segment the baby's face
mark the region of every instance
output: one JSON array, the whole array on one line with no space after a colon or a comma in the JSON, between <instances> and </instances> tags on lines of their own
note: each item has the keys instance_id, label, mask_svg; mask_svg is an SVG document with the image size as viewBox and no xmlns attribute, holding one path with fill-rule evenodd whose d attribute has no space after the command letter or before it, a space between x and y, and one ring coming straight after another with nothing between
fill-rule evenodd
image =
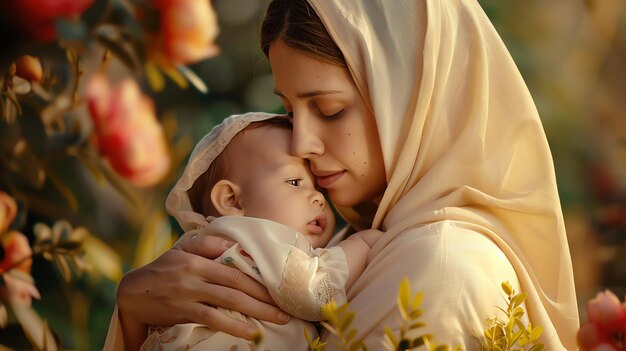
<instances>
[{"instance_id":1,"label":"baby's face","mask_svg":"<svg viewBox=\"0 0 626 351\"><path fill-rule=\"evenodd\" d=\"M239 159L235 163L242 166L237 169L237 182L241 188L241 204L245 216L261 218L275 221L295 229L306 237L314 248L326 246L332 236L335 226L335 218L323 195L316 189L314 179L306 160L289 155L291 131L282 127L270 126L246 130L239 141L238 147L235 153Z\"/></svg>"}]
</instances>

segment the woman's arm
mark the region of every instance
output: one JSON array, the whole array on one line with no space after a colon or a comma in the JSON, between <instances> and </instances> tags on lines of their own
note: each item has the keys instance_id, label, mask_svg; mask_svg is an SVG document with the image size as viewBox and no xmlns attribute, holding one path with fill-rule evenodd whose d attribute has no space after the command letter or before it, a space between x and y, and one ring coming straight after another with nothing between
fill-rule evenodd
<instances>
[{"instance_id":1,"label":"woman's arm","mask_svg":"<svg viewBox=\"0 0 626 351\"><path fill-rule=\"evenodd\" d=\"M204 324L213 329L250 339L256 331L254 327L243 322L232 319L217 311L212 305L235 310L255 318L281 324L287 323L289 316L273 305L273 301L263 286L238 270L213 261L212 258L217 257L233 243L214 236L197 235L181 241L154 261L125 275L119 285L117 295L117 301L122 330L127 345L140 345L146 337L146 325L169 326L176 324L192 322Z\"/></svg>"},{"instance_id":2,"label":"woman's arm","mask_svg":"<svg viewBox=\"0 0 626 351\"><path fill-rule=\"evenodd\" d=\"M336 244L343 249L347 260L348 270L348 277L346 282L345 291L349 290L364 270L366 265L367 257L371 248L378 240L382 236L383 232L375 229L369 229L352 234L344 240Z\"/></svg>"}]
</instances>

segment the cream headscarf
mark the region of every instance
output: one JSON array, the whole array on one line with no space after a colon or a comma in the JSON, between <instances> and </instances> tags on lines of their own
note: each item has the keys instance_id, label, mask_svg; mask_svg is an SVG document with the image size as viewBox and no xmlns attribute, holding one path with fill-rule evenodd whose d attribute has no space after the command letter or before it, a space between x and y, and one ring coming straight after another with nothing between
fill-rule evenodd
<instances>
[{"instance_id":1,"label":"cream headscarf","mask_svg":"<svg viewBox=\"0 0 626 351\"><path fill-rule=\"evenodd\" d=\"M502 41L476 0L365 0L309 0L344 55L358 90L376 117L385 163L388 184L372 226L386 231L386 236L374 247L368 269L374 273L386 249L403 233L425 225L449 220L487 236L502 250L513 267L522 290L529 293L527 308L532 324L543 326L545 339L569 349L575 349L575 335L579 324L571 262L557 190L552 158L536 108L524 82ZM366 273L349 294L354 297L367 292L367 285L377 280Z\"/></svg>"}]
</instances>

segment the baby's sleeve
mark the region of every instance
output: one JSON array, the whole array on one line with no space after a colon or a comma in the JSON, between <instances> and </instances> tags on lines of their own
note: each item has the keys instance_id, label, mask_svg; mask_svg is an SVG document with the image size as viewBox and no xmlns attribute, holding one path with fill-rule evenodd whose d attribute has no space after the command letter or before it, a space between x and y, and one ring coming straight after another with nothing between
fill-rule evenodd
<instances>
[{"instance_id":1,"label":"baby's sleeve","mask_svg":"<svg viewBox=\"0 0 626 351\"><path fill-rule=\"evenodd\" d=\"M347 279L348 267L343 249L336 247L325 249L313 249L306 238L294 230L278 223L262 219L243 217L219 217L211 223L211 231L235 240L239 243L227 251L221 258L223 262L232 265L249 274L266 286L271 296L280 308L298 318L311 321L322 320L321 307L334 300L339 304L346 302L345 284Z\"/></svg>"},{"instance_id":2,"label":"baby's sleeve","mask_svg":"<svg viewBox=\"0 0 626 351\"><path fill-rule=\"evenodd\" d=\"M333 301L340 305L346 302L345 285L348 273L348 268L344 251L339 247L311 250L307 253L296 248L289 251L282 269L282 274L278 288L275 294L270 291L279 306L286 311L300 318L311 321L323 320L324 318L321 312L321 307Z\"/></svg>"}]
</instances>

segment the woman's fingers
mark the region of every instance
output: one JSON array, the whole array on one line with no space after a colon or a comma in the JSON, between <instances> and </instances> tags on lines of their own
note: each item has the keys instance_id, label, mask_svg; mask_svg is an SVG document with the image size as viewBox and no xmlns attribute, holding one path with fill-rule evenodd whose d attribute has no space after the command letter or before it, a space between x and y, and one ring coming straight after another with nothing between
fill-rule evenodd
<instances>
[{"instance_id":1,"label":"woman's fingers","mask_svg":"<svg viewBox=\"0 0 626 351\"><path fill-rule=\"evenodd\" d=\"M199 298L200 302L238 311L254 318L279 324L285 324L289 319L289 315L273 305L274 303L266 289L260 283L238 270L215 262L210 262L203 266L201 270L205 276L205 281L199 283L202 285L197 287L193 290L200 292Z\"/></svg>"},{"instance_id":2,"label":"woman's fingers","mask_svg":"<svg viewBox=\"0 0 626 351\"><path fill-rule=\"evenodd\" d=\"M226 240L215 236L205 235L189 232L177 243L174 249L178 249L188 253L210 259L214 259L218 257L229 248L234 245L233 241Z\"/></svg>"},{"instance_id":3,"label":"woman's fingers","mask_svg":"<svg viewBox=\"0 0 626 351\"><path fill-rule=\"evenodd\" d=\"M205 325L212 329L224 332L237 337L248 339L252 339L258 331L254 326L242 321L234 319L219 311L214 307L205 305L197 302L192 308L197 323L200 323Z\"/></svg>"},{"instance_id":4,"label":"woman's fingers","mask_svg":"<svg viewBox=\"0 0 626 351\"><path fill-rule=\"evenodd\" d=\"M275 304L266 287L251 277L239 270L228 266L215 263L216 267L211 267L211 270L205 269L206 274L204 276L207 282L221 286L228 287L242 292L262 302L270 304Z\"/></svg>"}]
</instances>

